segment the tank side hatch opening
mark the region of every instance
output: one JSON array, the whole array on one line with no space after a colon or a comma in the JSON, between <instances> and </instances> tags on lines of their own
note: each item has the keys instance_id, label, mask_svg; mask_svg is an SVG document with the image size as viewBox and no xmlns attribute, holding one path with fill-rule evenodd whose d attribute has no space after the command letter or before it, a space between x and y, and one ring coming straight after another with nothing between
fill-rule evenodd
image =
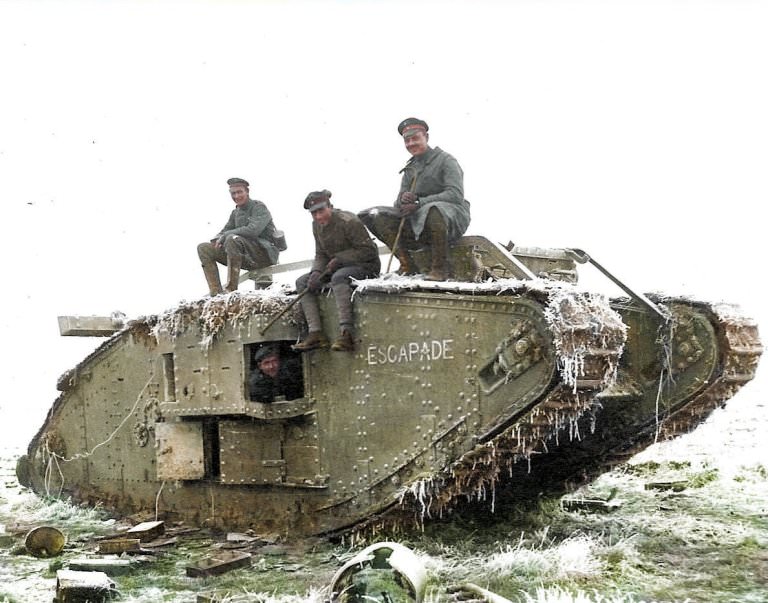
<instances>
[{"instance_id":1,"label":"tank side hatch opening","mask_svg":"<svg viewBox=\"0 0 768 603\"><path fill-rule=\"evenodd\" d=\"M303 361L301 353L292 350L288 341L271 341L244 345L244 367L246 365L244 390L249 401L268 404L273 402L290 401L305 397Z\"/></svg>"}]
</instances>

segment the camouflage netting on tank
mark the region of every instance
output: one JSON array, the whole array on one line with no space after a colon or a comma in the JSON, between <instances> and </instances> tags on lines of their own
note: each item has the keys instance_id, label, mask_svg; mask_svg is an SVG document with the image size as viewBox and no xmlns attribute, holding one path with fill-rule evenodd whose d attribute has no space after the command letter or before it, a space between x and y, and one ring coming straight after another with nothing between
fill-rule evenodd
<instances>
[{"instance_id":1,"label":"camouflage netting on tank","mask_svg":"<svg viewBox=\"0 0 768 603\"><path fill-rule=\"evenodd\" d=\"M234 292L224 295L219 295L190 302L183 301L177 306L157 316L151 329L155 337L165 332L174 339L194 325L200 329L203 345L209 345L228 323L235 325L246 320L254 314L275 315L282 311L294 298L288 295L288 288L255 290L251 292ZM286 315L286 320L294 320L292 316Z\"/></svg>"},{"instance_id":2,"label":"camouflage netting on tank","mask_svg":"<svg viewBox=\"0 0 768 603\"><path fill-rule=\"evenodd\" d=\"M363 530L392 529L404 524L421 523L427 517L441 516L460 501L485 500L490 497L493 508L496 484L501 480L513 480L513 468L520 466L527 470L531 455L547 453L548 441L557 441L563 431L570 438L579 438L578 419L595 410L594 396L615 382L619 361L626 339L626 326L604 297L565 283L544 280L524 281L508 279L478 284L453 282L429 282L412 278L388 276L358 283L356 294L363 294L367 291L394 293L408 290L452 292L473 295L521 295L541 301L556 352L560 381L530 410L489 440L477 445L449 468L411 481L400 489L396 502L387 512L367 523Z\"/></svg>"}]
</instances>

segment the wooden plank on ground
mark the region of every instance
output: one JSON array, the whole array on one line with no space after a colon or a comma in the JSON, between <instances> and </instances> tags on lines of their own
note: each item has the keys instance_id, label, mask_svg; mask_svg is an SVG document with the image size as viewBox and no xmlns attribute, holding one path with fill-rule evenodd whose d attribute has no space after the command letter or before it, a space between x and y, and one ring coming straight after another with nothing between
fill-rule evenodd
<instances>
[{"instance_id":1,"label":"wooden plank on ground","mask_svg":"<svg viewBox=\"0 0 768 603\"><path fill-rule=\"evenodd\" d=\"M245 552L235 551L223 550L203 559L186 568L186 575L190 577L202 577L218 575L241 567L250 566L251 562L251 555Z\"/></svg>"},{"instance_id":2,"label":"wooden plank on ground","mask_svg":"<svg viewBox=\"0 0 768 603\"><path fill-rule=\"evenodd\" d=\"M99 542L98 551L101 554L120 554L124 552L139 551L141 548L141 542L139 538L119 538L117 539L110 539Z\"/></svg>"},{"instance_id":3,"label":"wooden plank on ground","mask_svg":"<svg viewBox=\"0 0 768 603\"><path fill-rule=\"evenodd\" d=\"M165 529L163 521L148 521L135 525L126 532L129 537L138 538L142 542L154 540L164 533Z\"/></svg>"},{"instance_id":4,"label":"wooden plank on ground","mask_svg":"<svg viewBox=\"0 0 768 603\"><path fill-rule=\"evenodd\" d=\"M68 568L75 571L92 572L102 572L110 576L123 575L130 572L132 568L132 564L130 560L126 559L104 558L81 558L69 560Z\"/></svg>"}]
</instances>

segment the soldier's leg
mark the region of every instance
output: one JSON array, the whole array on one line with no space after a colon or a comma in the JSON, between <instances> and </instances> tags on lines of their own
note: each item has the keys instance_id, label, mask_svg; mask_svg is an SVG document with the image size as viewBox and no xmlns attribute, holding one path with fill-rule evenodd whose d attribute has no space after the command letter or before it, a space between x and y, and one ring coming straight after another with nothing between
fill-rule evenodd
<instances>
[{"instance_id":1,"label":"soldier's leg","mask_svg":"<svg viewBox=\"0 0 768 603\"><path fill-rule=\"evenodd\" d=\"M376 208L358 213L358 216L371 233L391 249L395 239L400 222L400 218L393 212L383 213L376 210Z\"/></svg>"},{"instance_id":2,"label":"soldier's leg","mask_svg":"<svg viewBox=\"0 0 768 603\"><path fill-rule=\"evenodd\" d=\"M225 289L229 293L237 290L239 286L239 280L240 270L243 264L244 258L246 255L246 240L237 235L231 235L226 237L224 244L224 250L226 254L226 264L228 268L228 274L227 283Z\"/></svg>"},{"instance_id":3,"label":"soldier's leg","mask_svg":"<svg viewBox=\"0 0 768 603\"><path fill-rule=\"evenodd\" d=\"M209 287L209 292L212 297L222 293L222 287L218 269L217 262L226 264L226 256L223 250L214 248L213 244L209 242L205 242L198 245L198 254L207 283Z\"/></svg>"},{"instance_id":4,"label":"soldier's leg","mask_svg":"<svg viewBox=\"0 0 768 603\"><path fill-rule=\"evenodd\" d=\"M307 351L318 348L327 347L328 343L327 339L322 331L322 324L316 294L306 290L310 274L305 274L298 278L296 282L297 293L303 296L299 303L308 325L308 333L307 338L293 346L293 349L299 351Z\"/></svg>"},{"instance_id":5,"label":"soldier's leg","mask_svg":"<svg viewBox=\"0 0 768 603\"><path fill-rule=\"evenodd\" d=\"M448 279L450 270L448 261L449 250L448 241L447 224L443 215L435 206L429 209L425 223L424 231L427 235L428 240L431 253L431 267L430 271L425 278L426 280L441 281Z\"/></svg>"},{"instance_id":6,"label":"soldier's leg","mask_svg":"<svg viewBox=\"0 0 768 603\"><path fill-rule=\"evenodd\" d=\"M404 220L396 215L380 213L373 214L369 213L363 220L362 214L358 214L372 233L389 247L397 258L400 264L399 274L416 274L417 268L410 251L418 247L409 219Z\"/></svg>"},{"instance_id":7,"label":"soldier's leg","mask_svg":"<svg viewBox=\"0 0 768 603\"><path fill-rule=\"evenodd\" d=\"M243 268L247 270L251 270L270 266L273 264L266 250L260 244L250 241L244 240L241 238L246 248L246 253L244 253Z\"/></svg>"},{"instance_id":8,"label":"soldier's leg","mask_svg":"<svg viewBox=\"0 0 768 603\"><path fill-rule=\"evenodd\" d=\"M242 267L246 270L253 270L267 267L273 265L268 253L259 243L248 242L248 251L247 262L245 259ZM264 275L259 275L255 283L255 289L263 289L269 287L273 282L272 276L268 274Z\"/></svg>"},{"instance_id":9,"label":"soldier's leg","mask_svg":"<svg viewBox=\"0 0 768 603\"><path fill-rule=\"evenodd\" d=\"M372 276L362 268L357 266L349 266L335 271L331 279L331 285L336 302L339 321L340 335L331 346L334 351L353 351L355 343L354 336L354 321L351 297L351 290L350 279L361 279Z\"/></svg>"}]
</instances>

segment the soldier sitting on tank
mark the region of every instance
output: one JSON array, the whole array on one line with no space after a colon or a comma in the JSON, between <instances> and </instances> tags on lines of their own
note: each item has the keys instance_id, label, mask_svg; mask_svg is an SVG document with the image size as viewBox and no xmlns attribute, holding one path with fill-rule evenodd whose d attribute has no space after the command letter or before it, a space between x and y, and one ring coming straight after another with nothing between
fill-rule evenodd
<instances>
[{"instance_id":1,"label":"soldier sitting on tank","mask_svg":"<svg viewBox=\"0 0 768 603\"><path fill-rule=\"evenodd\" d=\"M304 340L292 347L297 351L305 351L327 347L328 341L323 333L316 294L329 282L334 294L338 315L340 334L331 347L333 351L354 351L353 317L351 295L351 279L361 279L378 276L380 269L380 262L377 248L363 224L353 213L334 208L330 202L331 192L327 190L310 192L304 202L304 208L311 212L313 220L313 234L315 241L315 256L310 273L301 276L296 282L297 291L302 295L300 305L307 323L308 333Z\"/></svg>"},{"instance_id":2,"label":"soldier sitting on tank","mask_svg":"<svg viewBox=\"0 0 768 603\"><path fill-rule=\"evenodd\" d=\"M403 169L400 191L393 207L381 206L367 209L358 214L369 230L392 250L400 263L400 274L415 274L417 269L411 253L420 249L429 249L431 256L431 268L425 278L429 280L442 281L450 276L449 249L465 232L470 222L470 203L464 198L463 183L463 171L454 157L437 147L433 148L428 145L429 135L427 122L417 118L407 118L398 125L398 132L403 138L406 149L412 156Z\"/></svg>"},{"instance_id":3,"label":"soldier sitting on tank","mask_svg":"<svg viewBox=\"0 0 768 603\"><path fill-rule=\"evenodd\" d=\"M278 345L267 344L258 348L253 355L252 368L249 378L249 397L251 401L270 403L278 399L293 400L304 396L304 389L302 369L300 358L290 351L283 352Z\"/></svg>"},{"instance_id":4,"label":"soldier sitting on tank","mask_svg":"<svg viewBox=\"0 0 768 603\"><path fill-rule=\"evenodd\" d=\"M226 265L229 269L225 292L232 292L238 290L240 269L251 270L277 264L279 251L285 249L283 244L279 249L276 244L274 224L269 210L263 202L251 199L249 195L249 182L240 178L232 178L227 181L231 197L236 206L222 230L209 242L198 244L198 253L209 289L210 295L214 296L223 293L218 268L216 262Z\"/></svg>"}]
</instances>

